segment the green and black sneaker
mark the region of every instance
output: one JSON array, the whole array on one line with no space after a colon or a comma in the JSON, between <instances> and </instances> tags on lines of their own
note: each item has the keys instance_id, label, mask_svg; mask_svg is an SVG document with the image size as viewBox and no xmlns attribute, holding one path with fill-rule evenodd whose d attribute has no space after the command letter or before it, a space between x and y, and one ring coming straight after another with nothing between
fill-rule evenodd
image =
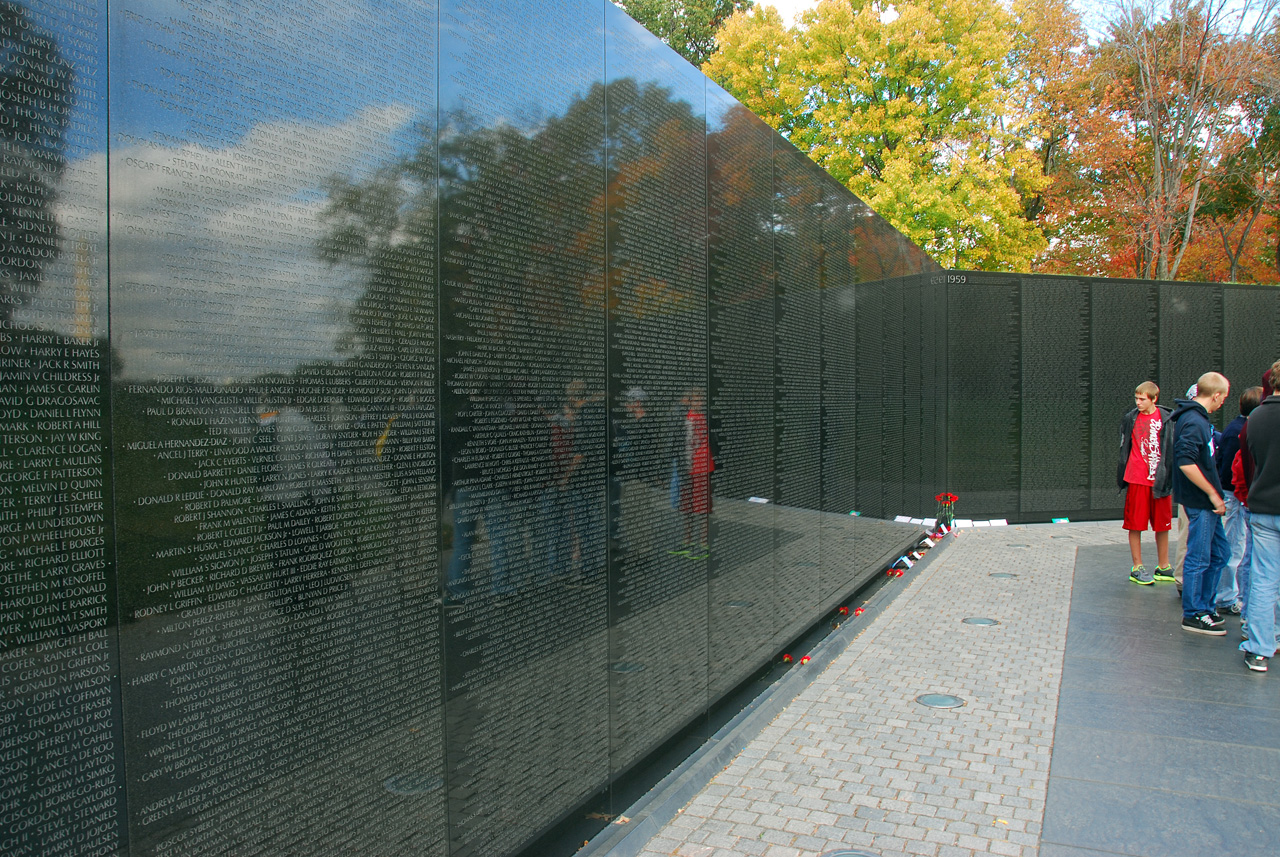
<instances>
[{"instance_id":1,"label":"green and black sneaker","mask_svg":"<svg viewBox=\"0 0 1280 857\"><path fill-rule=\"evenodd\" d=\"M1145 566L1140 564L1132 567L1129 578L1132 582L1143 585L1152 585L1155 581L1154 577L1150 571L1145 569Z\"/></svg>"},{"instance_id":2,"label":"green and black sneaker","mask_svg":"<svg viewBox=\"0 0 1280 857\"><path fill-rule=\"evenodd\" d=\"M1176 580L1172 566L1157 566L1154 571L1153 577L1155 582L1173 582Z\"/></svg>"}]
</instances>

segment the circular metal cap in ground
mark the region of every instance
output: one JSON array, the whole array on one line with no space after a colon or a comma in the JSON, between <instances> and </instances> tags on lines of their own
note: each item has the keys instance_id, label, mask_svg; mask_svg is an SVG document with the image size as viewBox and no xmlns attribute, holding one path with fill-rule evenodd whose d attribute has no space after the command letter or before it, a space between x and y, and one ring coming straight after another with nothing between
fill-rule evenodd
<instances>
[{"instance_id":1,"label":"circular metal cap in ground","mask_svg":"<svg viewBox=\"0 0 1280 857\"><path fill-rule=\"evenodd\" d=\"M819 857L881 857L872 852L861 850L849 850L841 850L826 852Z\"/></svg>"},{"instance_id":2,"label":"circular metal cap in ground","mask_svg":"<svg viewBox=\"0 0 1280 857\"><path fill-rule=\"evenodd\" d=\"M1031 546L1027 544L1015 543L1010 543L1006 546L1017 548L1027 548Z\"/></svg>"},{"instance_id":3,"label":"circular metal cap in ground","mask_svg":"<svg viewBox=\"0 0 1280 857\"><path fill-rule=\"evenodd\" d=\"M932 693L928 693L916 697L917 702L928 707L943 709L958 708L965 705L964 700L948 694Z\"/></svg>"},{"instance_id":4,"label":"circular metal cap in ground","mask_svg":"<svg viewBox=\"0 0 1280 857\"><path fill-rule=\"evenodd\" d=\"M754 601L744 600L737 600L735 601L731 601L725 602L725 606L736 608L748 608L754 605Z\"/></svg>"},{"instance_id":5,"label":"circular metal cap in ground","mask_svg":"<svg viewBox=\"0 0 1280 857\"><path fill-rule=\"evenodd\" d=\"M1002 579L1016 579L1018 575L1011 573L999 572L994 573L990 573L989 576L993 578Z\"/></svg>"},{"instance_id":6,"label":"circular metal cap in ground","mask_svg":"<svg viewBox=\"0 0 1280 857\"><path fill-rule=\"evenodd\" d=\"M963 623L971 625L990 626L999 625L1000 623L996 620L984 617L969 617L962 620Z\"/></svg>"}]
</instances>

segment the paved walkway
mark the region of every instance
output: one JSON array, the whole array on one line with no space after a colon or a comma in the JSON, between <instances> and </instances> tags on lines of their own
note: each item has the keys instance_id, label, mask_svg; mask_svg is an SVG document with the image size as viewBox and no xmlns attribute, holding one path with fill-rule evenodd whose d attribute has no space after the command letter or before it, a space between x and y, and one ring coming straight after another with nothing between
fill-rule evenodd
<instances>
[{"instance_id":1,"label":"paved walkway","mask_svg":"<svg viewBox=\"0 0 1280 857\"><path fill-rule=\"evenodd\" d=\"M1172 584L1140 588L1127 582L1127 549L1118 522L966 530L895 585L905 587L815 679L667 824L643 845L620 849L646 857L809 856L853 848L879 855L1142 855L1270 853L1280 838L1280 674L1249 675L1235 654L1238 622L1227 639L1202 637L1177 630L1177 604ZM1117 767L1090 747L1106 746L1112 754L1129 745L1116 730L1140 737L1163 732L1201 743L1172 749L1148 740ZM1196 669L1228 676L1209 695L1245 694L1204 716L1192 688ZM1060 692L1071 718L1070 759L1055 744ZM937 692L961 697L964 707L939 710L915 702L917 695ZM1244 802L1223 801L1233 790L1217 782L1239 774L1230 764L1245 764ZM1208 767L1221 773L1193 794L1186 791L1188 771ZM965 617L995 618L999 625L964 625ZM1109 683L1101 690L1086 688L1092 673ZM1160 675L1176 667L1179 678L1167 687ZM1091 705L1112 719L1090 722ZM1222 817L1220 804L1246 808Z\"/></svg>"}]
</instances>

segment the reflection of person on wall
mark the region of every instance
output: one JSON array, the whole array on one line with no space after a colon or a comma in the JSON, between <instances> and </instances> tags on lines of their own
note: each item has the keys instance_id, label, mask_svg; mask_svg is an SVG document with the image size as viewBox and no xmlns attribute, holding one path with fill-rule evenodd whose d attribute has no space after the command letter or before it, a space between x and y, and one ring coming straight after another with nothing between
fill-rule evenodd
<instances>
[{"instance_id":1,"label":"reflection of person on wall","mask_svg":"<svg viewBox=\"0 0 1280 857\"><path fill-rule=\"evenodd\" d=\"M545 450L545 476L539 500L539 529L545 551L544 579L549 579L565 571L571 560L572 538L566 492L573 465L572 426L565 408L558 407L555 396L548 395L539 399L538 408L542 429L538 442Z\"/></svg>"},{"instance_id":2,"label":"reflection of person on wall","mask_svg":"<svg viewBox=\"0 0 1280 857\"><path fill-rule=\"evenodd\" d=\"M456 606L471 594L473 588L472 573L477 526L483 520L489 555L490 587L498 595L514 594L515 589L508 577L511 497L508 482L498 475L509 470L508 463L494 460L486 446L485 436L489 431L506 432L510 430L509 400L493 391L486 395L473 398L461 419L469 423L468 430L460 431L460 436L465 438L461 449L453 454L449 465L453 489L453 529L452 552L446 574L446 606ZM463 430L463 425L457 425L455 431Z\"/></svg>"},{"instance_id":3,"label":"reflection of person on wall","mask_svg":"<svg viewBox=\"0 0 1280 857\"><path fill-rule=\"evenodd\" d=\"M602 395L589 395L584 380L575 379L566 386L566 400L564 415L572 445L568 461L565 495L571 518L572 546L572 562L583 576L602 569L604 560L602 539L603 515L599 505L599 486L593 483L592 450L604 442L606 421Z\"/></svg>"},{"instance_id":4,"label":"reflection of person on wall","mask_svg":"<svg viewBox=\"0 0 1280 857\"><path fill-rule=\"evenodd\" d=\"M626 522L622 520L623 482L636 483L648 476L646 464L645 447L651 445L645 435L648 395L641 387L633 387L624 392L622 400L622 412L613 422L613 461L609 481L609 548L618 558L626 552Z\"/></svg>"},{"instance_id":5,"label":"reflection of person on wall","mask_svg":"<svg viewBox=\"0 0 1280 857\"><path fill-rule=\"evenodd\" d=\"M403 397L398 406L388 414L372 447L373 458L395 500L403 542L399 547L401 566L410 571L421 569L434 548L436 536L435 493L437 488L434 419L434 408L430 407L428 395L412 392Z\"/></svg>"},{"instance_id":6,"label":"reflection of person on wall","mask_svg":"<svg viewBox=\"0 0 1280 857\"><path fill-rule=\"evenodd\" d=\"M267 540L272 562L272 604L283 613L303 612L315 606L315 600L334 589L331 506L335 498L335 469L319 430L296 406L287 404L276 408L265 406L259 411L259 422L253 441L261 495L267 507Z\"/></svg>"},{"instance_id":7,"label":"reflection of person on wall","mask_svg":"<svg viewBox=\"0 0 1280 857\"><path fill-rule=\"evenodd\" d=\"M683 441L679 463L679 508L684 524L683 553L694 558L705 558L709 551L709 525L711 509L710 477L714 467L705 407L705 394L699 387L689 391L684 400L687 408L683 421Z\"/></svg>"}]
</instances>

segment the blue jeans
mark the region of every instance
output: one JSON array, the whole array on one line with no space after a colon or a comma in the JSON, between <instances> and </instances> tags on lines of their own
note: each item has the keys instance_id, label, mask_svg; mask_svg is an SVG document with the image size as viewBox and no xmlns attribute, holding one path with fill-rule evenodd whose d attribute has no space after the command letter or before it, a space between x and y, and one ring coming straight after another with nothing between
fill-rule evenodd
<instances>
[{"instance_id":1,"label":"blue jeans","mask_svg":"<svg viewBox=\"0 0 1280 857\"><path fill-rule=\"evenodd\" d=\"M1183 584L1182 597L1184 618L1190 618L1213 611L1219 577L1229 558L1230 550L1220 517L1208 509L1184 507L1188 520L1188 543L1183 569Z\"/></svg>"},{"instance_id":2,"label":"blue jeans","mask_svg":"<svg viewBox=\"0 0 1280 857\"><path fill-rule=\"evenodd\" d=\"M1270 658L1275 655L1276 647L1275 631L1277 594L1280 589L1280 516L1255 513L1251 516L1253 545L1249 595L1246 610L1246 620L1248 624L1248 637L1240 646L1240 650Z\"/></svg>"},{"instance_id":3,"label":"blue jeans","mask_svg":"<svg viewBox=\"0 0 1280 857\"><path fill-rule=\"evenodd\" d=\"M1230 555L1218 583L1215 600L1216 606L1225 609L1241 601L1247 591L1247 566L1243 563L1248 545L1249 511L1231 492L1224 494L1226 512L1223 518L1223 526L1230 550Z\"/></svg>"},{"instance_id":4,"label":"blue jeans","mask_svg":"<svg viewBox=\"0 0 1280 857\"><path fill-rule=\"evenodd\" d=\"M559 486L547 486L538 498L538 528L536 536L542 553L542 580L550 580L558 574L567 572L571 561L572 552L569 508L564 491Z\"/></svg>"},{"instance_id":5,"label":"blue jeans","mask_svg":"<svg viewBox=\"0 0 1280 857\"><path fill-rule=\"evenodd\" d=\"M471 575L472 557L477 524L483 515L489 546L491 587L496 594L512 594L516 589L508 579L508 543L510 535L509 500L503 493L495 490L458 487L455 491L453 514L454 527L452 553L446 575L446 592L450 598L462 600L471 595L473 590Z\"/></svg>"}]
</instances>

